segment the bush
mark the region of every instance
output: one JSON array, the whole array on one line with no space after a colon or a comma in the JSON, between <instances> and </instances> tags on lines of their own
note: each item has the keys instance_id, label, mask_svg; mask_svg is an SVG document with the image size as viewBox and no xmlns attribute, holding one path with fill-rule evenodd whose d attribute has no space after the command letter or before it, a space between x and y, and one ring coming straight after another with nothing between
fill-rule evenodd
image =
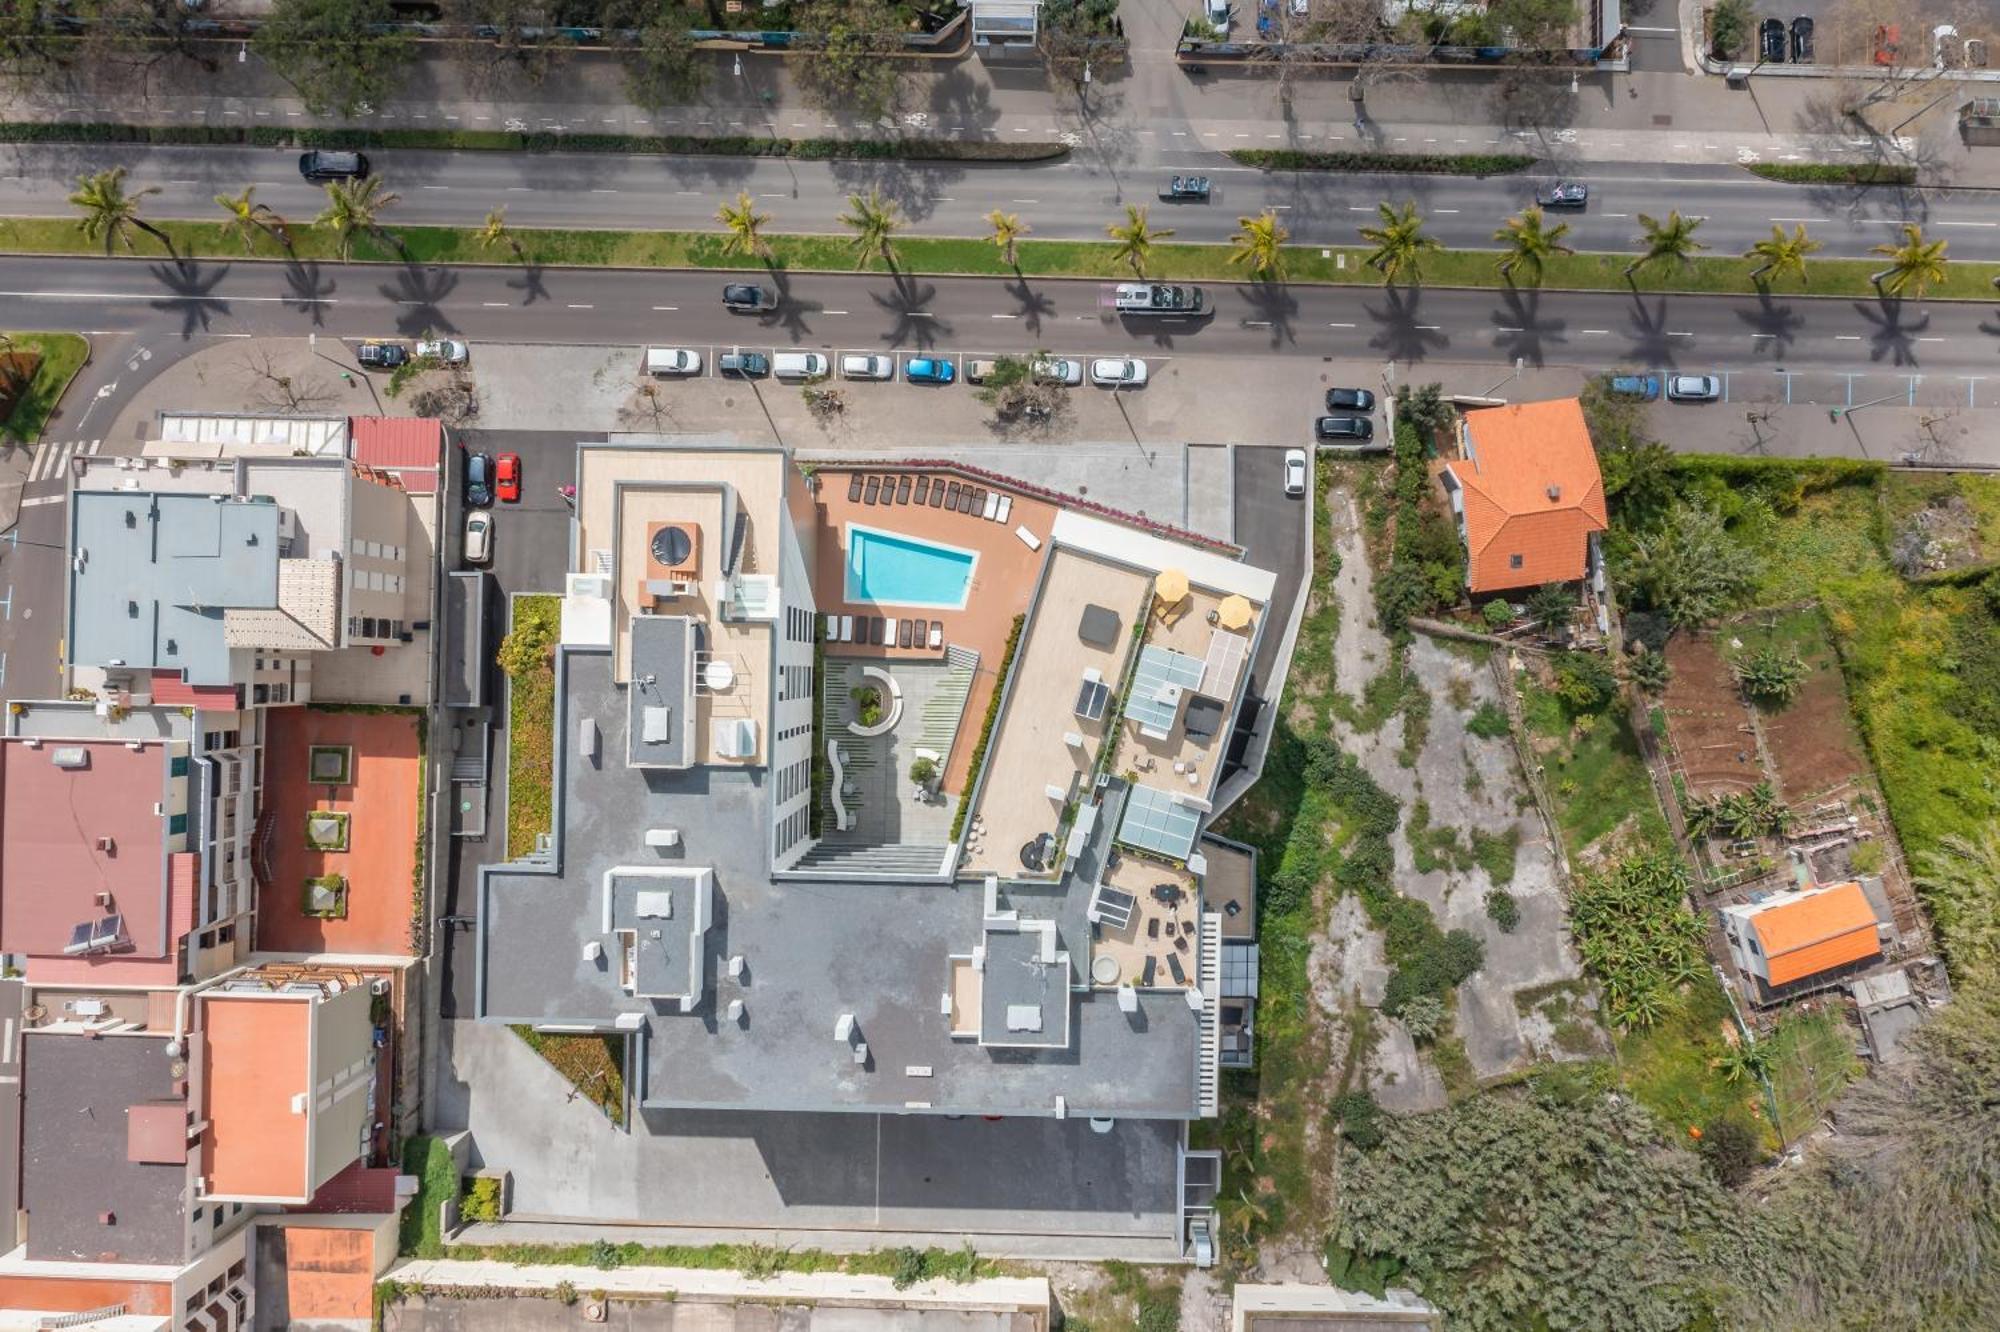
<instances>
[{"instance_id":1,"label":"bush","mask_svg":"<svg viewBox=\"0 0 2000 1332\"><path fill-rule=\"evenodd\" d=\"M1395 172L1481 176L1521 172L1534 164L1535 158L1516 154L1409 154L1366 152L1319 152L1284 149L1234 149L1227 154L1239 164L1266 170L1332 172Z\"/></svg>"},{"instance_id":2,"label":"bush","mask_svg":"<svg viewBox=\"0 0 2000 1332\"><path fill-rule=\"evenodd\" d=\"M1445 1026L1446 1009L1442 999L1435 995L1425 994L1412 997L1402 1005L1399 1017L1414 1043L1422 1045L1432 1043Z\"/></svg>"},{"instance_id":3,"label":"bush","mask_svg":"<svg viewBox=\"0 0 2000 1332\"><path fill-rule=\"evenodd\" d=\"M1615 696L1617 688L1616 676L1607 660L1596 652L1566 651L1556 659L1554 691L1573 713L1594 713L1603 710Z\"/></svg>"},{"instance_id":4,"label":"bush","mask_svg":"<svg viewBox=\"0 0 2000 1332\"><path fill-rule=\"evenodd\" d=\"M558 1281L553 1288L553 1296L560 1303L566 1306L573 1306L577 1301L577 1292L574 1284L564 1278Z\"/></svg>"},{"instance_id":5,"label":"bush","mask_svg":"<svg viewBox=\"0 0 2000 1332\"><path fill-rule=\"evenodd\" d=\"M498 1177L476 1176L469 1179L461 1201L460 1214L463 1221L496 1222L501 1217L502 1183Z\"/></svg>"},{"instance_id":6,"label":"bush","mask_svg":"<svg viewBox=\"0 0 2000 1332\"><path fill-rule=\"evenodd\" d=\"M902 1246L895 1251L892 1283L895 1289L903 1290L927 1278L928 1266L924 1251L908 1246Z\"/></svg>"},{"instance_id":7,"label":"bush","mask_svg":"<svg viewBox=\"0 0 2000 1332\"><path fill-rule=\"evenodd\" d=\"M1488 629L1497 631L1506 627L1515 619L1512 605L1503 598L1497 598L1486 603L1481 610L1481 616Z\"/></svg>"},{"instance_id":8,"label":"bush","mask_svg":"<svg viewBox=\"0 0 2000 1332\"><path fill-rule=\"evenodd\" d=\"M1502 933L1511 934L1519 925L1520 915L1517 899L1509 892L1501 888L1495 888L1487 893L1484 904L1488 916Z\"/></svg>"},{"instance_id":9,"label":"bush","mask_svg":"<svg viewBox=\"0 0 2000 1332\"><path fill-rule=\"evenodd\" d=\"M1633 684L1644 693L1657 695L1663 693L1671 679L1671 668L1664 654L1649 648L1642 647L1628 658L1628 671Z\"/></svg>"},{"instance_id":10,"label":"bush","mask_svg":"<svg viewBox=\"0 0 2000 1332\"><path fill-rule=\"evenodd\" d=\"M1738 682L1746 696L1758 703L1781 706L1790 702L1796 697L1809 671L1796 648L1782 647L1773 644L1760 647L1738 657L1731 665Z\"/></svg>"},{"instance_id":11,"label":"bush","mask_svg":"<svg viewBox=\"0 0 2000 1332\"><path fill-rule=\"evenodd\" d=\"M909 780L915 785L927 787L938 778L939 770L937 762L929 757L919 757L912 762L908 772Z\"/></svg>"},{"instance_id":12,"label":"bush","mask_svg":"<svg viewBox=\"0 0 2000 1332\"><path fill-rule=\"evenodd\" d=\"M1378 1145L1383 1137L1382 1110L1368 1091L1349 1091L1335 1098L1329 1112L1339 1132L1353 1146L1365 1150Z\"/></svg>"},{"instance_id":13,"label":"bush","mask_svg":"<svg viewBox=\"0 0 2000 1332\"><path fill-rule=\"evenodd\" d=\"M624 1258L620 1248L600 1237L590 1244L588 1254L588 1265L601 1270L612 1270L621 1266Z\"/></svg>"},{"instance_id":14,"label":"bush","mask_svg":"<svg viewBox=\"0 0 2000 1332\"><path fill-rule=\"evenodd\" d=\"M1910 185L1916 182L1916 167L1908 165L1881 163L1832 164L1828 163L1755 163L1746 165L1749 171L1766 179L1788 183L1864 185L1878 184L1895 185Z\"/></svg>"},{"instance_id":15,"label":"bush","mask_svg":"<svg viewBox=\"0 0 2000 1332\"><path fill-rule=\"evenodd\" d=\"M560 599L552 597L518 598L514 608L514 628L502 641L496 655L502 670L513 679L528 675L545 668L560 634Z\"/></svg>"},{"instance_id":16,"label":"bush","mask_svg":"<svg viewBox=\"0 0 2000 1332\"><path fill-rule=\"evenodd\" d=\"M1720 59L1733 59L1743 51L1749 36L1752 14L1747 0L1718 0L1710 14L1709 34L1713 53Z\"/></svg>"},{"instance_id":17,"label":"bush","mask_svg":"<svg viewBox=\"0 0 2000 1332\"><path fill-rule=\"evenodd\" d=\"M950 829L950 840L956 842L961 835L982 770L991 736L997 721L1010 672L1025 620L1025 615L1017 615L1010 630L996 673L996 683L970 759L964 789Z\"/></svg>"},{"instance_id":18,"label":"bush","mask_svg":"<svg viewBox=\"0 0 2000 1332\"><path fill-rule=\"evenodd\" d=\"M1765 1157L1756 1132L1737 1117L1731 1116L1710 1122L1702 1127L1697 1149L1700 1156L1718 1182L1726 1188L1735 1189L1745 1183Z\"/></svg>"},{"instance_id":19,"label":"bush","mask_svg":"<svg viewBox=\"0 0 2000 1332\"><path fill-rule=\"evenodd\" d=\"M1505 709L1497 702L1488 700L1481 703L1466 724L1466 730L1473 735L1487 739L1496 739L1509 734L1510 726Z\"/></svg>"}]
</instances>

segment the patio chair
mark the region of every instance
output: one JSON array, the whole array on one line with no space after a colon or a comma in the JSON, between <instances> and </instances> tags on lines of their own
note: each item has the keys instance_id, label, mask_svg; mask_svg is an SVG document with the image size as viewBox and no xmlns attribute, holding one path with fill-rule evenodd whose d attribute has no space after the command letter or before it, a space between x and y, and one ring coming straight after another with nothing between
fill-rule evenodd
<instances>
[{"instance_id":1,"label":"patio chair","mask_svg":"<svg viewBox=\"0 0 2000 1332\"><path fill-rule=\"evenodd\" d=\"M1008 495L1002 495L999 499L999 505L995 520L1004 525L1010 521L1012 498Z\"/></svg>"},{"instance_id":2,"label":"patio chair","mask_svg":"<svg viewBox=\"0 0 2000 1332\"><path fill-rule=\"evenodd\" d=\"M906 474L899 478L896 488L896 504L901 505L908 505L910 498L913 478Z\"/></svg>"},{"instance_id":3,"label":"patio chair","mask_svg":"<svg viewBox=\"0 0 2000 1332\"><path fill-rule=\"evenodd\" d=\"M904 649L911 647L913 639L914 621L907 619L898 619L897 647Z\"/></svg>"},{"instance_id":4,"label":"patio chair","mask_svg":"<svg viewBox=\"0 0 2000 1332\"><path fill-rule=\"evenodd\" d=\"M934 508L940 507L945 503L946 489L946 481L942 478L936 478L932 484L929 502L930 506Z\"/></svg>"},{"instance_id":5,"label":"patio chair","mask_svg":"<svg viewBox=\"0 0 2000 1332\"><path fill-rule=\"evenodd\" d=\"M1145 958L1140 984L1146 987L1153 987L1156 982L1157 959L1154 955L1148 954Z\"/></svg>"},{"instance_id":6,"label":"patio chair","mask_svg":"<svg viewBox=\"0 0 2000 1332\"><path fill-rule=\"evenodd\" d=\"M845 643L853 643L855 639L855 617L851 615L843 615L841 619L840 642Z\"/></svg>"},{"instance_id":7,"label":"patio chair","mask_svg":"<svg viewBox=\"0 0 2000 1332\"><path fill-rule=\"evenodd\" d=\"M862 497L864 482L863 475L857 472L851 475L847 499L851 502L859 501Z\"/></svg>"},{"instance_id":8,"label":"patio chair","mask_svg":"<svg viewBox=\"0 0 2000 1332\"><path fill-rule=\"evenodd\" d=\"M1158 938L1160 934L1160 920L1156 917L1148 918L1147 925L1147 938Z\"/></svg>"},{"instance_id":9,"label":"patio chair","mask_svg":"<svg viewBox=\"0 0 2000 1332\"><path fill-rule=\"evenodd\" d=\"M867 505L875 505L878 501L878 497L880 486L879 478L872 475L867 477L866 482L863 503Z\"/></svg>"},{"instance_id":10,"label":"patio chair","mask_svg":"<svg viewBox=\"0 0 2000 1332\"><path fill-rule=\"evenodd\" d=\"M1175 937L1175 946L1177 950L1184 951L1189 950L1188 934L1184 931Z\"/></svg>"},{"instance_id":11,"label":"patio chair","mask_svg":"<svg viewBox=\"0 0 2000 1332\"><path fill-rule=\"evenodd\" d=\"M943 646L943 628L942 621L934 620L930 622L928 637L928 647L933 650L941 650Z\"/></svg>"},{"instance_id":12,"label":"patio chair","mask_svg":"<svg viewBox=\"0 0 2000 1332\"><path fill-rule=\"evenodd\" d=\"M931 478L927 475L921 475L916 478L913 500L915 504L921 506L926 504L931 482Z\"/></svg>"},{"instance_id":13,"label":"patio chair","mask_svg":"<svg viewBox=\"0 0 2000 1332\"><path fill-rule=\"evenodd\" d=\"M946 500L946 507L954 510L958 509L963 487L959 482L954 481L949 483Z\"/></svg>"},{"instance_id":14,"label":"patio chair","mask_svg":"<svg viewBox=\"0 0 2000 1332\"><path fill-rule=\"evenodd\" d=\"M984 498L982 508L982 517L989 521L995 520L997 514L999 495L989 492Z\"/></svg>"},{"instance_id":15,"label":"patio chair","mask_svg":"<svg viewBox=\"0 0 2000 1332\"><path fill-rule=\"evenodd\" d=\"M1185 986L1187 979L1186 972L1177 953L1169 953L1166 955L1169 969L1177 985Z\"/></svg>"}]
</instances>

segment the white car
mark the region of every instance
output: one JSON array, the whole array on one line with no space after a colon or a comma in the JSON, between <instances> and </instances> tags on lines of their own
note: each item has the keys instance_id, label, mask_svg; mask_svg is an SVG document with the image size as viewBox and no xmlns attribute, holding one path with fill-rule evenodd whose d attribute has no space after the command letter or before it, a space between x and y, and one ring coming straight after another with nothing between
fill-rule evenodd
<instances>
[{"instance_id":1,"label":"white car","mask_svg":"<svg viewBox=\"0 0 2000 1332\"><path fill-rule=\"evenodd\" d=\"M1215 29L1226 34L1229 29L1232 15L1228 0L1204 0L1205 15L1208 21Z\"/></svg>"},{"instance_id":2,"label":"white car","mask_svg":"<svg viewBox=\"0 0 2000 1332\"><path fill-rule=\"evenodd\" d=\"M1090 376L1094 384L1108 387L1143 386L1148 380L1147 363L1143 360L1120 358L1104 358L1091 361Z\"/></svg>"},{"instance_id":3,"label":"white car","mask_svg":"<svg viewBox=\"0 0 2000 1332\"><path fill-rule=\"evenodd\" d=\"M1032 365L1032 375L1038 382L1055 383L1071 386L1081 384L1083 377L1083 365L1073 358L1038 358Z\"/></svg>"},{"instance_id":4,"label":"white car","mask_svg":"<svg viewBox=\"0 0 2000 1332\"><path fill-rule=\"evenodd\" d=\"M658 376L691 376L700 374L703 367L703 359L700 353L690 349L673 347L651 347L646 350L646 373Z\"/></svg>"},{"instance_id":5,"label":"white car","mask_svg":"<svg viewBox=\"0 0 2000 1332\"><path fill-rule=\"evenodd\" d=\"M473 565L486 565L492 558L493 518L490 512L483 510L473 510L467 514L464 532L463 555L466 562Z\"/></svg>"},{"instance_id":6,"label":"white car","mask_svg":"<svg viewBox=\"0 0 2000 1332\"><path fill-rule=\"evenodd\" d=\"M1721 385L1718 377L1705 375L1674 375L1667 378L1666 395L1669 400L1683 402L1711 402L1721 397Z\"/></svg>"},{"instance_id":7,"label":"white car","mask_svg":"<svg viewBox=\"0 0 2000 1332\"><path fill-rule=\"evenodd\" d=\"M894 379L896 362L893 357L882 354L846 354L841 357L841 375L850 380L885 381Z\"/></svg>"},{"instance_id":8,"label":"white car","mask_svg":"<svg viewBox=\"0 0 2000 1332\"><path fill-rule=\"evenodd\" d=\"M421 359L429 359L446 366L457 366L465 364L469 359L469 348L465 342L453 339L433 339L416 342L415 355Z\"/></svg>"},{"instance_id":9,"label":"white car","mask_svg":"<svg viewBox=\"0 0 2000 1332\"><path fill-rule=\"evenodd\" d=\"M1308 461L1304 450L1293 448L1285 451L1284 460L1285 493L1289 496L1301 496L1305 494L1308 483Z\"/></svg>"}]
</instances>

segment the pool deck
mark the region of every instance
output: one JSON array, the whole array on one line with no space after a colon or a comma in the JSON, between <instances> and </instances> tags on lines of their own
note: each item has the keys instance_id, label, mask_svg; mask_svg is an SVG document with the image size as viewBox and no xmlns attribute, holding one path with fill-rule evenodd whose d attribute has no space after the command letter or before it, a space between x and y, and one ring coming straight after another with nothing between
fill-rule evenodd
<instances>
[{"instance_id":1,"label":"pool deck","mask_svg":"<svg viewBox=\"0 0 2000 1332\"><path fill-rule=\"evenodd\" d=\"M1057 509L1047 502L987 484L1012 496L1012 509L1006 524L967 514L914 504L871 505L847 499L851 475L897 478L906 473L896 468L825 468L818 470L816 504L821 529L815 544L815 598L821 614L910 618L942 621L944 643L977 651L980 667L966 703L965 722L946 764L942 788L954 796L962 792L973 745L997 681L997 671L1015 617L1027 611ZM905 607L846 601L846 526L851 523L977 553L966 607L958 610ZM828 643L825 651L832 657L883 660L936 660L942 653L928 648ZM1015 533L1024 526L1044 544L1031 550Z\"/></svg>"}]
</instances>

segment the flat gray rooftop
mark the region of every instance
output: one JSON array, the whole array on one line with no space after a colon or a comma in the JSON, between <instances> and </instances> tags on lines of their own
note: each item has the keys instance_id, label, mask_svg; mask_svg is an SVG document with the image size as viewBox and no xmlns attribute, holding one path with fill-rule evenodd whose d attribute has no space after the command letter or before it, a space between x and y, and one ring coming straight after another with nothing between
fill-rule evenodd
<instances>
[{"instance_id":1,"label":"flat gray rooftop","mask_svg":"<svg viewBox=\"0 0 2000 1332\"><path fill-rule=\"evenodd\" d=\"M692 697L688 680L689 640L694 628L686 617L635 615L630 622L631 687L628 691L629 762L646 767L683 768L690 760L688 737L692 724Z\"/></svg>"},{"instance_id":2,"label":"flat gray rooftop","mask_svg":"<svg viewBox=\"0 0 2000 1332\"><path fill-rule=\"evenodd\" d=\"M482 870L478 1013L485 1019L532 1023L606 1024L626 1013L645 1018L643 1104L650 1108L809 1110L931 1109L948 1112L1051 1114L1060 1096L1071 1113L1191 1119L1197 1111L1198 1022L1179 992L1141 994L1137 1013L1122 1014L1113 995L1076 996L1068 1049L991 1049L951 1037L942 1001L949 985L949 954L969 954L982 940L983 892L979 885L773 880L768 872L768 806L765 771L632 769L624 764L628 721L626 692L612 683L609 653L566 651L559 658L557 866L490 866ZM713 869L712 922L705 935L707 996L691 1013L626 995L615 967L619 941L603 932L603 878L613 868L650 865ZM1056 919L1060 946L1079 959L1089 946L1082 915L1087 883L1070 889L1009 887L1009 900L1024 915ZM841 1015L851 1014L871 1057L860 1065L834 1031ZM602 734L595 758L579 752L579 721L595 718ZM679 829L680 847L649 850L643 834L653 826ZM741 978L730 979L726 964L736 954L745 959ZM723 1010L740 998L745 1013L732 1023ZM590 942L601 944L603 957L584 956Z\"/></svg>"}]
</instances>

